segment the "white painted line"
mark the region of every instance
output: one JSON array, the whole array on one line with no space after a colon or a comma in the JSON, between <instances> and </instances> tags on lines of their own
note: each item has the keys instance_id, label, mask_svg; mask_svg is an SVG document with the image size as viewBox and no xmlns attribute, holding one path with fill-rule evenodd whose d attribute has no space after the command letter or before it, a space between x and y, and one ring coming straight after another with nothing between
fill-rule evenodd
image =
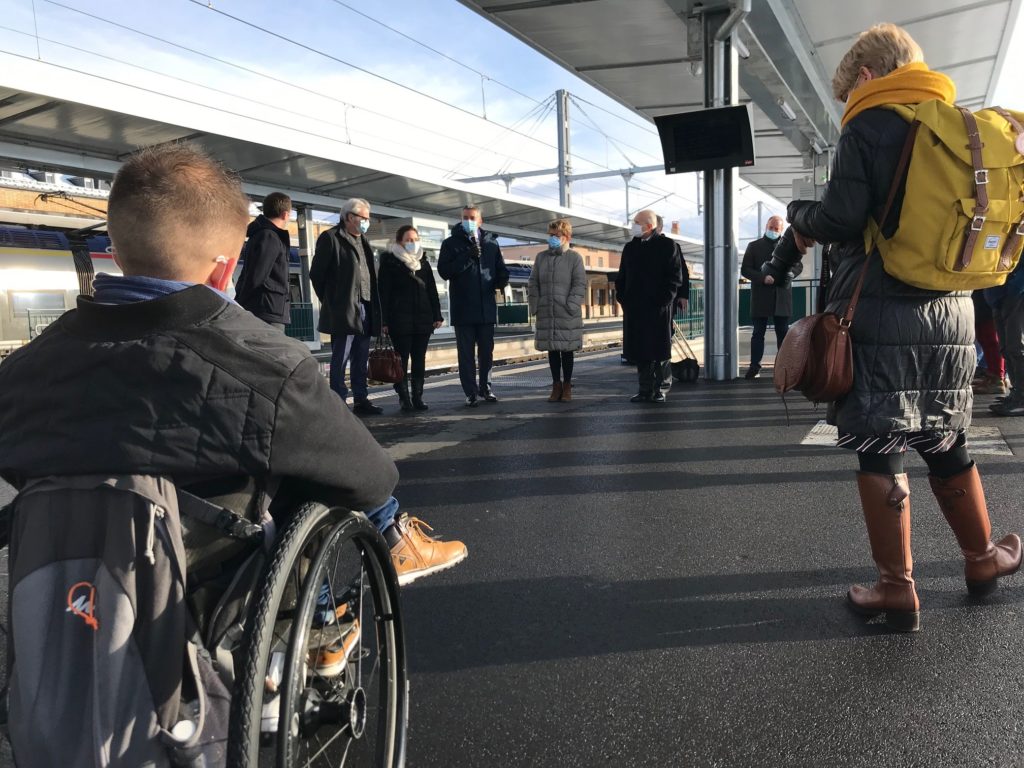
<instances>
[{"instance_id":1,"label":"white painted line","mask_svg":"<svg viewBox=\"0 0 1024 768\"><path fill-rule=\"evenodd\" d=\"M998 427L978 426L971 426L968 430L968 448L972 454L1013 456L1014 455ZM804 445L814 445L826 447L835 447L838 440L838 429L821 419L807 434L799 444Z\"/></svg>"}]
</instances>

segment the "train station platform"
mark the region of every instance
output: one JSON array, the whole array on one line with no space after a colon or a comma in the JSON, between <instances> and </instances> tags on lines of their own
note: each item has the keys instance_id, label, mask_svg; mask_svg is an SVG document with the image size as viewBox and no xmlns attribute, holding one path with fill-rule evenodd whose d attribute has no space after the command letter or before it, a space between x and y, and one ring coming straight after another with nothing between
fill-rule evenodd
<instances>
[{"instance_id":1,"label":"train station platform","mask_svg":"<svg viewBox=\"0 0 1024 768\"><path fill-rule=\"evenodd\" d=\"M985 603L967 599L959 551L929 491L924 465L915 455L909 459L916 578L922 603L921 632L897 636L850 613L843 604L848 585L874 576L854 482L855 457L829 446L819 425L824 413L796 396L789 399L789 424L767 368L761 379L674 386L665 405L631 404L636 370L620 364L617 349L579 357L572 403L546 403L551 380L544 362L507 366L494 371L498 403L466 409L455 375L431 377L425 397L429 412L400 414L394 394L376 389L386 413L364 422L399 462L401 508L469 546L467 562L402 590L411 677L409 767L450 766L945 766L1020 765L1024 751L1019 706L1024 694L1020 649L1024 641L1024 576L1013 576ZM975 415L981 469L996 535L1024 528L1019 482L1024 420L994 418L979 397Z\"/></svg>"}]
</instances>

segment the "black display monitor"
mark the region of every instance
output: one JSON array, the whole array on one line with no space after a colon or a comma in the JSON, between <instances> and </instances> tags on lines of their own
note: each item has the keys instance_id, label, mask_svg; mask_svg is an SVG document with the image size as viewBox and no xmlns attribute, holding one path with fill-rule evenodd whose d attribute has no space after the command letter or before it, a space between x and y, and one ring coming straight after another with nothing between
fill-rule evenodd
<instances>
[{"instance_id":1,"label":"black display monitor","mask_svg":"<svg viewBox=\"0 0 1024 768\"><path fill-rule=\"evenodd\" d=\"M739 105L654 117L662 145L666 173L671 174L749 166L754 164L753 138L747 106Z\"/></svg>"}]
</instances>

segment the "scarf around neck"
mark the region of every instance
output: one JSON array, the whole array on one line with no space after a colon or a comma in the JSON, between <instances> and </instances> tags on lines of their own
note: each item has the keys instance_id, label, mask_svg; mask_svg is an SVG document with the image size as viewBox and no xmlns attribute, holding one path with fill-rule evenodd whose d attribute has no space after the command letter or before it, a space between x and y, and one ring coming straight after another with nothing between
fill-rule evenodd
<instances>
[{"instance_id":1,"label":"scarf around neck","mask_svg":"<svg viewBox=\"0 0 1024 768\"><path fill-rule=\"evenodd\" d=\"M935 99L939 99L948 104L953 104L956 94L956 89L952 80L943 73L932 71L924 62L913 62L897 69L882 77L870 80L851 92L848 99L842 121L844 127L849 121L862 112L872 108L892 104L912 105Z\"/></svg>"},{"instance_id":2,"label":"scarf around neck","mask_svg":"<svg viewBox=\"0 0 1024 768\"><path fill-rule=\"evenodd\" d=\"M393 243L391 247L391 253L414 274L417 273L421 265L421 256L408 253L403 246L397 243Z\"/></svg>"}]
</instances>

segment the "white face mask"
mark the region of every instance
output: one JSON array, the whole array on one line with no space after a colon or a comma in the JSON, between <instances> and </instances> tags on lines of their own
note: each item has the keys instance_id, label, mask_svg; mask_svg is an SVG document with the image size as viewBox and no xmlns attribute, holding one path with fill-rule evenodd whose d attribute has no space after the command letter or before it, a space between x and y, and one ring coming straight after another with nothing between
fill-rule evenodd
<instances>
[{"instance_id":1,"label":"white face mask","mask_svg":"<svg viewBox=\"0 0 1024 768\"><path fill-rule=\"evenodd\" d=\"M643 233L643 227L637 223L633 223L631 229L631 237L642 237Z\"/></svg>"},{"instance_id":2,"label":"white face mask","mask_svg":"<svg viewBox=\"0 0 1024 768\"><path fill-rule=\"evenodd\" d=\"M419 241L409 241L404 244L404 250L409 254L414 255L419 255L420 251L420 245Z\"/></svg>"}]
</instances>

